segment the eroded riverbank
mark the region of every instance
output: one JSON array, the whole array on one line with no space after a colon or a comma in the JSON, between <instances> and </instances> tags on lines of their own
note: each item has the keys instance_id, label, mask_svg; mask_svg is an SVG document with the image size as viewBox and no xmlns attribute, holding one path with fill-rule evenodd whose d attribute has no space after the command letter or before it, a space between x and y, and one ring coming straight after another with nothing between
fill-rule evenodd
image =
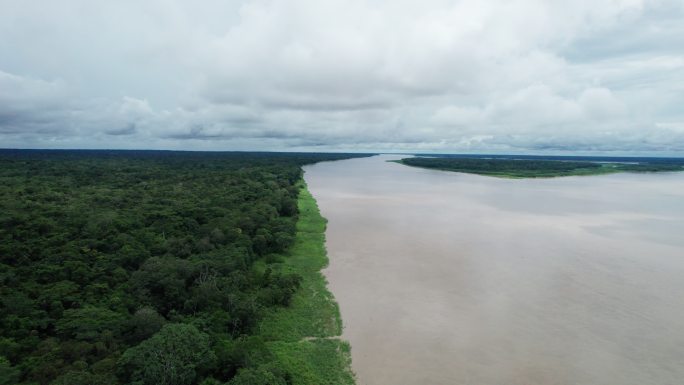
<instances>
[{"instance_id":1,"label":"eroded riverbank","mask_svg":"<svg viewBox=\"0 0 684 385\"><path fill-rule=\"evenodd\" d=\"M684 376L684 367L678 358L684 356L684 334L679 326L684 314L684 240L680 235L684 225L684 176L680 174L646 175L623 174L593 177L574 177L545 180L509 180L418 169L384 161L398 157L379 157L322 163L306 167L306 181L329 225L326 234L330 267L325 271L330 288L340 305L345 327L343 337L351 342L353 365L360 385L399 384L639 384L675 384Z\"/></svg>"}]
</instances>

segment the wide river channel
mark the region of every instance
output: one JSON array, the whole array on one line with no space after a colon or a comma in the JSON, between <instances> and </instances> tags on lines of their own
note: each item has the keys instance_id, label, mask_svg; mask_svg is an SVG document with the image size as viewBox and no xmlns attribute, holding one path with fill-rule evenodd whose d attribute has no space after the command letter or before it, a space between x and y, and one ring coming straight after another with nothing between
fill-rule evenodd
<instances>
[{"instance_id":1,"label":"wide river channel","mask_svg":"<svg viewBox=\"0 0 684 385\"><path fill-rule=\"evenodd\" d=\"M400 156L384 156L321 163L306 167L305 179L329 225L326 232L330 265L324 272L340 307L345 327L343 337L351 342L353 366L359 385L551 385L555 384L606 385L684 384L684 173L629 174L541 179L504 179L407 167L386 161Z\"/></svg>"}]
</instances>

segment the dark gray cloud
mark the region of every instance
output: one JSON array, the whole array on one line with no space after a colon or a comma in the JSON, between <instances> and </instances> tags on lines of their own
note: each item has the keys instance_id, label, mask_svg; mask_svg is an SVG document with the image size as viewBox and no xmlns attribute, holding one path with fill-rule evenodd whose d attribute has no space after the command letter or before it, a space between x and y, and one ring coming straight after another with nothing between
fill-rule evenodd
<instances>
[{"instance_id":1,"label":"dark gray cloud","mask_svg":"<svg viewBox=\"0 0 684 385\"><path fill-rule=\"evenodd\" d=\"M108 135L118 136L123 135L131 135L136 133L137 129L135 123L129 123L128 125L120 128L116 128L105 131Z\"/></svg>"},{"instance_id":2,"label":"dark gray cloud","mask_svg":"<svg viewBox=\"0 0 684 385\"><path fill-rule=\"evenodd\" d=\"M310 0L246 0L230 2L215 0L192 4L178 0L122 1L95 4L86 0L43 2L35 0L0 0L0 147L54 147L299 150L543 152L586 151L684 154L684 49L680 41L684 31L684 4L678 0L581 0L570 2L533 0L318 1Z\"/></svg>"}]
</instances>

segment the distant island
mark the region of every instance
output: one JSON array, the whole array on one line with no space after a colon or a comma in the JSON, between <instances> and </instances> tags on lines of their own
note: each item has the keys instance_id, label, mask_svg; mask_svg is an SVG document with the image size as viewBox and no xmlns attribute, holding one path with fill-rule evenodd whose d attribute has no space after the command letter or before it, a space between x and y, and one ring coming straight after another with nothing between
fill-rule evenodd
<instances>
[{"instance_id":1,"label":"distant island","mask_svg":"<svg viewBox=\"0 0 684 385\"><path fill-rule=\"evenodd\" d=\"M578 157L574 159L570 157L539 157L527 156L523 158L498 156L494 157L456 156L444 156L428 157L418 156L411 158L405 158L393 162L415 167L476 174L488 176L508 178L544 178L566 176L593 175L623 172L663 172L684 171L684 159L678 158L622 158Z\"/></svg>"}]
</instances>

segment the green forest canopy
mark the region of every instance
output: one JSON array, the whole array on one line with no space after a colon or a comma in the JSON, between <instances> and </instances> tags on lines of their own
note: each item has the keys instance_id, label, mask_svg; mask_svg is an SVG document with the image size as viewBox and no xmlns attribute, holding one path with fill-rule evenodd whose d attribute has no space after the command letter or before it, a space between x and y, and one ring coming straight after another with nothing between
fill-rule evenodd
<instances>
[{"instance_id":1,"label":"green forest canopy","mask_svg":"<svg viewBox=\"0 0 684 385\"><path fill-rule=\"evenodd\" d=\"M0 154L0 384L237 384L287 384L290 380L276 357L267 350L254 325L271 309L286 306L302 281L300 275L254 268L255 261L276 261L293 242L297 217L298 182L302 176L301 165L356 156L348 154L276 153L207 153L147 151L34 151L2 150Z\"/></svg>"},{"instance_id":2,"label":"green forest canopy","mask_svg":"<svg viewBox=\"0 0 684 385\"><path fill-rule=\"evenodd\" d=\"M415 157L402 159L398 162L410 166L485 175L519 178L601 174L619 172L645 172L684 171L684 159L670 158L639 158L639 162L604 162L581 160L561 160L531 159L468 157Z\"/></svg>"}]
</instances>

